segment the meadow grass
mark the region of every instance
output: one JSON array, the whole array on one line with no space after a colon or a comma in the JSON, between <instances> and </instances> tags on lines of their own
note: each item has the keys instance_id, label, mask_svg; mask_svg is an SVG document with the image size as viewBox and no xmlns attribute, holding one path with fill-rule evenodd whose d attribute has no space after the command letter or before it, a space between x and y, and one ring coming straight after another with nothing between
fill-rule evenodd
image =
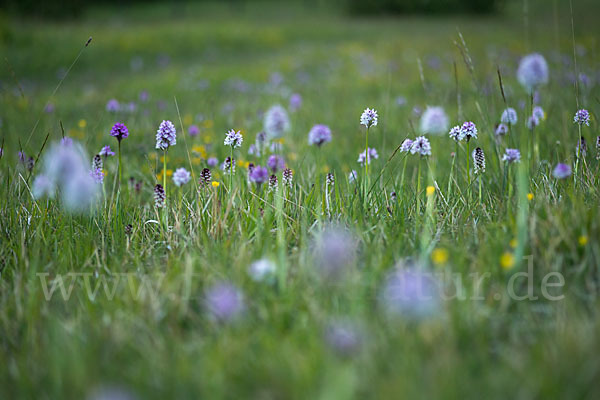
<instances>
[{"instance_id":1,"label":"meadow grass","mask_svg":"<svg viewBox=\"0 0 600 400\"><path fill-rule=\"evenodd\" d=\"M573 40L568 2L532 2L525 17L520 3L510 5L503 14L489 17L353 18L324 9L316 13L261 5L233 9L220 6L145 6L117 14L112 9L94 9L78 21L58 23L11 19L2 32L1 111L0 205L0 398L86 398L97 389L117 387L143 398L597 398L600 373L598 304L599 164L596 150L598 91L596 4L575 1ZM118 146L108 132L117 120L126 124L131 135L121 142L123 180L118 184L117 156L104 160L103 195L87 214L68 214L59 200L33 197L31 188L50 144L68 135L94 155L105 145ZM443 301L431 316L389 316L382 307L381 289L391 269L413 263L438 274L458 274L467 298ZM262 113L275 103L287 107L291 93L302 94L302 107L290 113L291 130L281 141L281 154L295 174L290 188L280 180L276 193L247 182L247 162L265 166L266 156L248 156L248 148L263 127ZM468 145L486 151L486 173L469 175L467 144L442 135L429 135L433 154L426 158L397 151L404 139L419 136L419 112L429 105L443 105L453 126L474 120L480 132ZM334 280L321 277L314 249L322 231L332 225L344 227L357 242L357 255L344 275ZM518 84L515 74L521 56L534 51L544 54L550 65L550 83L538 91L546 117L532 133L525 125L534 99ZM205 293L218 282L231 282L243 293L244 311L232 322L217 321L206 308ZM210 187L197 183L208 156L224 160L232 150L221 143L228 129L241 130L245 143L232 151L237 164L234 178L213 167ZM360 339L349 354L341 354L326 340L327 325L337 321L350 321ZM368 146L377 149L380 157L369 165L367 183L357 157L365 148L365 132L358 119L367 106L379 110L379 125L369 128ZM192 181L178 188L167 175L167 205L162 209L154 208L153 185L162 182L164 162L171 171L182 166L192 172ZM154 149L156 128L166 118L177 127L177 144L165 153ZM591 125L580 128L589 145L586 158L576 159L575 148L580 132L572 117L579 107L592 113ZM273 279L257 283L248 274L249 265L265 257L277 266ZM520 121L499 141L494 129L506 105L516 108ZM542 282L551 271L563 275L562 299L554 302L542 293ZM334 140L318 148L307 144L307 133L317 122L330 126ZM530 287L536 300L518 300L506 293L512 278L532 268L532 280L519 279L515 287L520 296ZM554 179L551 171L560 161L577 167L577 173L565 180ZM508 166L501 159L506 148L520 148L522 161ZM31 173L16 159L19 149L39 160ZM124 104L135 101L135 110L111 112L105 106L113 98ZM593 79L574 88L571 78L581 71ZM198 137L188 135L191 124L201 128ZM326 173L334 174L335 184L326 185ZM142 189L128 184L130 176ZM357 170L355 183L347 176Z\"/></svg>"}]
</instances>

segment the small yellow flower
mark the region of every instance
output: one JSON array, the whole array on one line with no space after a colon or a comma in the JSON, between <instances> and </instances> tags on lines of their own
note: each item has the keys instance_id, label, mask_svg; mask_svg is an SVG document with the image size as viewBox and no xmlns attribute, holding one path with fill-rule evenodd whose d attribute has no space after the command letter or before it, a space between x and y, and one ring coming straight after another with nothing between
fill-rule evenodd
<instances>
[{"instance_id":1,"label":"small yellow flower","mask_svg":"<svg viewBox=\"0 0 600 400\"><path fill-rule=\"evenodd\" d=\"M243 166L247 169L249 166L250 162L246 161Z\"/></svg>"},{"instance_id":2,"label":"small yellow flower","mask_svg":"<svg viewBox=\"0 0 600 400\"><path fill-rule=\"evenodd\" d=\"M237 164L239 167L243 167L245 163L245 161L241 160L237 160Z\"/></svg>"},{"instance_id":3,"label":"small yellow flower","mask_svg":"<svg viewBox=\"0 0 600 400\"><path fill-rule=\"evenodd\" d=\"M324 165L322 168L322 172L325 173L329 173L330 171L330 167L328 165Z\"/></svg>"},{"instance_id":4,"label":"small yellow flower","mask_svg":"<svg viewBox=\"0 0 600 400\"><path fill-rule=\"evenodd\" d=\"M192 124L193 120L192 115L190 114L186 114L183 119L183 124L187 126Z\"/></svg>"},{"instance_id":5,"label":"small yellow flower","mask_svg":"<svg viewBox=\"0 0 600 400\"><path fill-rule=\"evenodd\" d=\"M209 129L211 129L213 126L213 121L211 120L205 120L203 123L204 128Z\"/></svg>"},{"instance_id":6,"label":"small yellow flower","mask_svg":"<svg viewBox=\"0 0 600 400\"><path fill-rule=\"evenodd\" d=\"M428 196L432 196L435 192L435 187L433 186L427 186L426 191L426 195Z\"/></svg>"},{"instance_id":7,"label":"small yellow flower","mask_svg":"<svg viewBox=\"0 0 600 400\"><path fill-rule=\"evenodd\" d=\"M293 161L297 160L298 157L297 154L292 152L292 153L289 154L288 157L291 161Z\"/></svg>"},{"instance_id":8,"label":"small yellow flower","mask_svg":"<svg viewBox=\"0 0 600 400\"><path fill-rule=\"evenodd\" d=\"M512 239L509 243L510 247L514 249L515 248L517 247L518 243L517 239Z\"/></svg>"},{"instance_id":9,"label":"small yellow flower","mask_svg":"<svg viewBox=\"0 0 600 400\"><path fill-rule=\"evenodd\" d=\"M528 193L527 196L528 201L529 201L533 200L534 196L533 193Z\"/></svg>"},{"instance_id":10,"label":"small yellow flower","mask_svg":"<svg viewBox=\"0 0 600 400\"><path fill-rule=\"evenodd\" d=\"M437 265L445 264L448 261L449 255L447 250L443 248L437 248L432 251L431 256L432 262Z\"/></svg>"},{"instance_id":11,"label":"small yellow flower","mask_svg":"<svg viewBox=\"0 0 600 400\"><path fill-rule=\"evenodd\" d=\"M84 129L87 125L87 123L85 119L80 119L78 122L78 126L80 129Z\"/></svg>"},{"instance_id":12,"label":"small yellow flower","mask_svg":"<svg viewBox=\"0 0 600 400\"><path fill-rule=\"evenodd\" d=\"M212 181L212 183L211 183L213 187L217 188L218 187L220 183L216 181Z\"/></svg>"},{"instance_id":13,"label":"small yellow flower","mask_svg":"<svg viewBox=\"0 0 600 400\"><path fill-rule=\"evenodd\" d=\"M192 160L192 164L195 165L200 165L202 162L202 158L197 157L193 157Z\"/></svg>"},{"instance_id":14,"label":"small yellow flower","mask_svg":"<svg viewBox=\"0 0 600 400\"><path fill-rule=\"evenodd\" d=\"M515 263L515 259L513 253L509 252L504 252L500 259L500 261L501 267L506 270L507 270L511 269L514 265Z\"/></svg>"},{"instance_id":15,"label":"small yellow flower","mask_svg":"<svg viewBox=\"0 0 600 400\"><path fill-rule=\"evenodd\" d=\"M156 153L153 152L148 155L148 156L150 160L155 160L156 158Z\"/></svg>"},{"instance_id":16,"label":"small yellow flower","mask_svg":"<svg viewBox=\"0 0 600 400\"><path fill-rule=\"evenodd\" d=\"M588 236L586 235L582 235L578 238L578 242L580 246L585 246L588 242Z\"/></svg>"},{"instance_id":17,"label":"small yellow flower","mask_svg":"<svg viewBox=\"0 0 600 400\"><path fill-rule=\"evenodd\" d=\"M161 163L164 163L165 159L164 155L162 156L161 156L159 160L160 160ZM169 160L170 160L168 156L167 155L166 161L169 162Z\"/></svg>"}]
</instances>

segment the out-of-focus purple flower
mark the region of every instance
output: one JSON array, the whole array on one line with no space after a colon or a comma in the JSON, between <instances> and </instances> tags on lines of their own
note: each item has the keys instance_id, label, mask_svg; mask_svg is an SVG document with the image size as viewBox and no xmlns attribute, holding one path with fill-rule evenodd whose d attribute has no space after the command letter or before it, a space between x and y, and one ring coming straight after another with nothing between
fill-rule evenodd
<instances>
[{"instance_id":1,"label":"out-of-focus purple flower","mask_svg":"<svg viewBox=\"0 0 600 400\"><path fill-rule=\"evenodd\" d=\"M415 118L419 118L422 114L423 112L422 108L418 106L414 106L412 110L412 113Z\"/></svg>"},{"instance_id":2,"label":"out-of-focus purple flower","mask_svg":"<svg viewBox=\"0 0 600 400\"><path fill-rule=\"evenodd\" d=\"M123 139L128 137L129 133L127 127L122 123L119 122L115 123L111 129L110 134L111 136L116 137L119 142Z\"/></svg>"},{"instance_id":3,"label":"out-of-focus purple flower","mask_svg":"<svg viewBox=\"0 0 600 400\"><path fill-rule=\"evenodd\" d=\"M172 178L175 185L179 187L189 182L191 175L189 171L188 171L184 168L178 168L173 174Z\"/></svg>"},{"instance_id":4,"label":"out-of-focus purple flower","mask_svg":"<svg viewBox=\"0 0 600 400\"><path fill-rule=\"evenodd\" d=\"M145 103L146 102L149 100L149 94L147 90L142 90L139 95L139 99L140 101Z\"/></svg>"},{"instance_id":5,"label":"out-of-focus purple flower","mask_svg":"<svg viewBox=\"0 0 600 400\"><path fill-rule=\"evenodd\" d=\"M101 156L106 157L113 156L116 154L111 150L110 146L107 145L102 148L98 154Z\"/></svg>"},{"instance_id":6,"label":"out-of-focus purple flower","mask_svg":"<svg viewBox=\"0 0 600 400\"><path fill-rule=\"evenodd\" d=\"M196 125L190 125L188 129L189 135L193 137L197 136L200 132L200 130L198 126Z\"/></svg>"},{"instance_id":7,"label":"out-of-focus purple flower","mask_svg":"<svg viewBox=\"0 0 600 400\"><path fill-rule=\"evenodd\" d=\"M272 139L281 137L289 131L291 126L289 118L287 113L285 109L279 105L274 105L265 113L263 122L264 128L268 138Z\"/></svg>"},{"instance_id":8,"label":"out-of-focus purple flower","mask_svg":"<svg viewBox=\"0 0 600 400\"><path fill-rule=\"evenodd\" d=\"M61 139L61 145L66 146L71 146L73 144L73 140L70 137L66 136Z\"/></svg>"},{"instance_id":9,"label":"out-of-focus purple flower","mask_svg":"<svg viewBox=\"0 0 600 400\"><path fill-rule=\"evenodd\" d=\"M224 145L226 146L230 146L234 148L238 148L242 146L241 145L243 141L243 137L239 131L236 132L235 130L231 129L226 134L226 136L224 140Z\"/></svg>"},{"instance_id":10,"label":"out-of-focus purple flower","mask_svg":"<svg viewBox=\"0 0 600 400\"><path fill-rule=\"evenodd\" d=\"M353 235L345 229L333 226L329 226L317 234L313 241L312 248L313 257L317 271L321 276L327 279L334 279L341 278L354 263L355 261L357 249L357 242Z\"/></svg>"},{"instance_id":11,"label":"out-of-focus purple flower","mask_svg":"<svg viewBox=\"0 0 600 400\"><path fill-rule=\"evenodd\" d=\"M406 152L406 153L410 152L411 148L412 148L413 142L411 139L407 138L402 143L400 149L401 152Z\"/></svg>"},{"instance_id":12,"label":"out-of-focus purple flower","mask_svg":"<svg viewBox=\"0 0 600 400\"><path fill-rule=\"evenodd\" d=\"M597 151L596 158L598 160L600 160L600 136L597 136L596 141L596 153ZM0 150L0 158L1 156L1 148Z\"/></svg>"},{"instance_id":13,"label":"out-of-focus purple flower","mask_svg":"<svg viewBox=\"0 0 600 400\"><path fill-rule=\"evenodd\" d=\"M470 121L468 121L463 123L460 134L462 139L460 140L465 139L468 141L472 138L477 138L478 131L475 124Z\"/></svg>"},{"instance_id":14,"label":"out-of-focus purple flower","mask_svg":"<svg viewBox=\"0 0 600 400\"><path fill-rule=\"evenodd\" d=\"M255 183L259 186L267 181L269 177L269 174L267 168L260 166L255 166L249 174L249 177L250 181Z\"/></svg>"},{"instance_id":15,"label":"out-of-focus purple flower","mask_svg":"<svg viewBox=\"0 0 600 400\"><path fill-rule=\"evenodd\" d=\"M398 96L395 101L396 105L400 107L406 105L407 101L407 99L403 96Z\"/></svg>"},{"instance_id":16,"label":"out-of-focus purple flower","mask_svg":"<svg viewBox=\"0 0 600 400\"><path fill-rule=\"evenodd\" d=\"M242 292L235 286L226 282L219 282L206 290L205 300L207 309L214 318L220 322L231 322L241 315L244 309L244 301Z\"/></svg>"},{"instance_id":17,"label":"out-of-focus purple flower","mask_svg":"<svg viewBox=\"0 0 600 400\"><path fill-rule=\"evenodd\" d=\"M443 108L441 107L434 107L428 106L425 111L422 115L420 121L420 129L422 134L440 134L446 132L449 124L449 120Z\"/></svg>"},{"instance_id":18,"label":"out-of-focus purple flower","mask_svg":"<svg viewBox=\"0 0 600 400\"><path fill-rule=\"evenodd\" d=\"M276 154L273 154L268 158L267 163L267 167L274 173L285 168L285 160L280 156Z\"/></svg>"},{"instance_id":19,"label":"out-of-focus purple flower","mask_svg":"<svg viewBox=\"0 0 600 400\"><path fill-rule=\"evenodd\" d=\"M301 107L302 103L302 98L300 94L296 93L295 93L291 95L289 102L289 107L292 112L296 111Z\"/></svg>"},{"instance_id":20,"label":"out-of-focus purple flower","mask_svg":"<svg viewBox=\"0 0 600 400\"><path fill-rule=\"evenodd\" d=\"M507 148L502 158L502 161L504 161L508 163L513 163L520 162L521 157L520 150L516 149Z\"/></svg>"},{"instance_id":21,"label":"out-of-focus purple flower","mask_svg":"<svg viewBox=\"0 0 600 400\"><path fill-rule=\"evenodd\" d=\"M0 147L0 158L3 156L4 152L3 148Z\"/></svg>"},{"instance_id":22,"label":"out-of-focus purple flower","mask_svg":"<svg viewBox=\"0 0 600 400\"><path fill-rule=\"evenodd\" d=\"M546 115L542 107L540 106L535 106L532 111L532 116L533 116L538 119L539 123L540 122L546 119Z\"/></svg>"},{"instance_id":23,"label":"out-of-focus purple flower","mask_svg":"<svg viewBox=\"0 0 600 400\"><path fill-rule=\"evenodd\" d=\"M559 179L565 179L571 176L572 170L570 166L570 165L562 163L558 163L555 168L554 167L553 174L554 178Z\"/></svg>"},{"instance_id":24,"label":"out-of-focus purple flower","mask_svg":"<svg viewBox=\"0 0 600 400\"><path fill-rule=\"evenodd\" d=\"M378 124L378 114L376 110L374 109L366 108L361 115L360 120L360 124L366 127L367 129Z\"/></svg>"},{"instance_id":25,"label":"out-of-focus purple flower","mask_svg":"<svg viewBox=\"0 0 600 400\"><path fill-rule=\"evenodd\" d=\"M158 208L163 208L165 204L166 196L166 194L164 188L161 184L156 184L154 190L154 197L155 207Z\"/></svg>"},{"instance_id":26,"label":"out-of-focus purple flower","mask_svg":"<svg viewBox=\"0 0 600 400\"><path fill-rule=\"evenodd\" d=\"M261 153L259 147L255 144L251 144L248 149L248 153L249 155L253 155L259 158Z\"/></svg>"},{"instance_id":27,"label":"out-of-focus purple flower","mask_svg":"<svg viewBox=\"0 0 600 400\"><path fill-rule=\"evenodd\" d=\"M526 88L530 92L538 87L547 83L549 78L549 70L548 65L544 57L537 53L533 53L526 56L521 59L517 72L517 77L522 86Z\"/></svg>"},{"instance_id":28,"label":"out-of-focus purple flower","mask_svg":"<svg viewBox=\"0 0 600 400\"><path fill-rule=\"evenodd\" d=\"M270 84L275 87L280 85L283 83L284 79L282 74L278 72L274 72L270 75L269 82Z\"/></svg>"},{"instance_id":29,"label":"out-of-focus purple flower","mask_svg":"<svg viewBox=\"0 0 600 400\"><path fill-rule=\"evenodd\" d=\"M74 142L71 146L65 146L58 144L54 144L45 154L43 170L41 174L43 176L42 181L47 189L38 191L38 194L54 194L54 188L60 189L61 199L61 203L67 211L76 213L89 211L97 197L97 186L94 181L89 172L89 160L86 156L82 147Z\"/></svg>"},{"instance_id":30,"label":"out-of-focus purple flower","mask_svg":"<svg viewBox=\"0 0 600 400\"><path fill-rule=\"evenodd\" d=\"M262 282L267 280L273 277L275 273L276 269L275 263L268 259L264 258L254 262L249 266L248 271L249 276L250 275L251 279L257 282Z\"/></svg>"},{"instance_id":31,"label":"out-of-focus purple flower","mask_svg":"<svg viewBox=\"0 0 600 400\"><path fill-rule=\"evenodd\" d=\"M22 151L19 151L17 154L17 155L19 162L24 163L25 163L26 158L26 154Z\"/></svg>"},{"instance_id":32,"label":"out-of-focus purple flower","mask_svg":"<svg viewBox=\"0 0 600 400\"><path fill-rule=\"evenodd\" d=\"M39 174L35 179L32 187L32 191L34 198L39 199L46 196L53 198L55 194L55 184L47 176L43 174Z\"/></svg>"},{"instance_id":33,"label":"out-of-focus purple flower","mask_svg":"<svg viewBox=\"0 0 600 400\"><path fill-rule=\"evenodd\" d=\"M532 130L539 125L540 121L536 116L533 115L529 117L527 121L527 128L531 130Z\"/></svg>"},{"instance_id":34,"label":"out-of-focus purple flower","mask_svg":"<svg viewBox=\"0 0 600 400\"><path fill-rule=\"evenodd\" d=\"M423 136L418 136L414 141L410 151L412 155L413 154L418 154L422 156L427 156L431 155L431 146L428 139L427 138Z\"/></svg>"},{"instance_id":35,"label":"out-of-focus purple flower","mask_svg":"<svg viewBox=\"0 0 600 400\"><path fill-rule=\"evenodd\" d=\"M326 125L318 124L313 126L309 132L308 137L308 141L309 145L315 145L320 147L322 144L330 142L332 137L330 128Z\"/></svg>"},{"instance_id":36,"label":"out-of-focus purple flower","mask_svg":"<svg viewBox=\"0 0 600 400\"><path fill-rule=\"evenodd\" d=\"M379 301L384 311L390 316L395 316L419 319L435 315L440 310L441 297L439 284L432 274L413 267L405 269L396 269L387 275L381 290Z\"/></svg>"},{"instance_id":37,"label":"out-of-focus purple flower","mask_svg":"<svg viewBox=\"0 0 600 400\"><path fill-rule=\"evenodd\" d=\"M364 150L360 155L359 153L358 159L357 161L362 165L364 165L365 161L370 165L372 159L378 159L379 157L377 152L376 149L372 148L368 148L368 157Z\"/></svg>"},{"instance_id":38,"label":"out-of-focus purple flower","mask_svg":"<svg viewBox=\"0 0 600 400\"><path fill-rule=\"evenodd\" d=\"M515 109L510 107L507 107L503 112L501 116L501 122L504 124L509 125L514 125L517 123L518 119L517 113Z\"/></svg>"},{"instance_id":39,"label":"out-of-focus purple flower","mask_svg":"<svg viewBox=\"0 0 600 400\"><path fill-rule=\"evenodd\" d=\"M325 333L325 340L329 347L339 356L345 358L355 355L360 349L363 340L362 335L356 324L346 320L337 320L329 323L326 328Z\"/></svg>"},{"instance_id":40,"label":"out-of-focus purple flower","mask_svg":"<svg viewBox=\"0 0 600 400\"><path fill-rule=\"evenodd\" d=\"M507 134L509 129L507 125L503 123L501 123L497 125L495 132L496 136L503 136Z\"/></svg>"},{"instance_id":41,"label":"out-of-focus purple flower","mask_svg":"<svg viewBox=\"0 0 600 400\"><path fill-rule=\"evenodd\" d=\"M219 162L217 158L215 157L209 157L207 160L207 165L211 168L213 168L217 166Z\"/></svg>"},{"instance_id":42,"label":"out-of-focus purple flower","mask_svg":"<svg viewBox=\"0 0 600 400\"><path fill-rule=\"evenodd\" d=\"M176 130L174 125L171 121L163 120L159 126L156 136L156 149L166 150L168 147L176 145Z\"/></svg>"},{"instance_id":43,"label":"out-of-focus purple flower","mask_svg":"<svg viewBox=\"0 0 600 400\"><path fill-rule=\"evenodd\" d=\"M119 111L120 107L120 106L119 102L115 99L111 99L107 102L106 106L106 110L109 112L115 112Z\"/></svg>"},{"instance_id":44,"label":"out-of-focus purple flower","mask_svg":"<svg viewBox=\"0 0 600 400\"><path fill-rule=\"evenodd\" d=\"M450 129L449 134L450 138L451 138L457 142L462 140L463 138L462 134L461 127L457 125Z\"/></svg>"},{"instance_id":45,"label":"out-of-focus purple flower","mask_svg":"<svg viewBox=\"0 0 600 400\"><path fill-rule=\"evenodd\" d=\"M575 113L574 118L574 123L581 125L585 124L587 126L591 125L590 124L590 115L587 109L580 109Z\"/></svg>"},{"instance_id":46,"label":"out-of-focus purple flower","mask_svg":"<svg viewBox=\"0 0 600 400\"><path fill-rule=\"evenodd\" d=\"M50 113L49 114L54 112L55 108L54 104L50 103L49 103L45 106L44 110L46 113Z\"/></svg>"}]
</instances>

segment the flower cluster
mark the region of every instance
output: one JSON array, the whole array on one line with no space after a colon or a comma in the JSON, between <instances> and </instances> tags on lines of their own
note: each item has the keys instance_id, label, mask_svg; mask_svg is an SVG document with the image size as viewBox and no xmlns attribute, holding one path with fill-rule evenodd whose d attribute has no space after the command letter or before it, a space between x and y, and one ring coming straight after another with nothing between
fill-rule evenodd
<instances>
[{"instance_id":1,"label":"flower cluster","mask_svg":"<svg viewBox=\"0 0 600 400\"><path fill-rule=\"evenodd\" d=\"M502 161L504 161L508 163L513 163L520 162L521 157L520 150L516 149L507 148L502 158Z\"/></svg>"},{"instance_id":2,"label":"flower cluster","mask_svg":"<svg viewBox=\"0 0 600 400\"><path fill-rule=\"evenodd\" d=\"M165 204L166 195L163 187L161 184L157 184L154 189L154 195L155 207L158 208L163 208Z\"/></svg>"},{"instance_id":3,"label":"flower cluster","mask_svg":"<svg viewBox=\"0 0 600 400\"><path fill-rule=\"evenodd\" d=\"M426 156L431 155L431 146L429 141L426 137L422 136L418 136L412 143L412 145L410 149L411 154L418 154L422 156Z\"/></svg>"},{"instance_id":4,"label":"flower cluster","mask_svg":"<svg viewBox=\"0 0 600 400\"><path fill-rule=\"evenodd\" d=\"M123 123L118 122L113 125L110 132L110 135L116 138L119 142L123 139L128 137L129 134L128 129Z\"/></svg>"},{"instance_id":5,"label":"flower cluster","mask_svg":"<svg viewBox=\"0 0 600 400\"><path fill-rule=\"evenodd\" d=\"M226 133L226 136L224 141L224 145L226 146L230 146L234 148L238 148L241 147L243 141L243 137L239 131L236 132L236 131L232 129Z\"/></svg>"},{"instance_id":6,"label":"flower cluster","mask_svg":"<svg viewBox=\"0 0 600 400\"><path fill-rule=\"evenodd\" d=\"M330 128L327 125L318 124L313 126L309 132L308 137L308 141L309 145L321 146L322 144L330 142L332 137Z\"/></svg>"},{"instance_id":7,"label":"flower cluster","mask_svg":"<svg viewBox=\"0 0 600 400\"><path fill-rule=\"evenodd\" d=\"M374 109L366 108L362 114L360 118L360 123L367 128L369 128L373 126L376 126L378 122L378 114L376 110Z\"/></svg>"},{"instance_id":8,"label":"flower cluster","mask_svg":"<svg viewBox=\"0 0 600 400\"><path fill-rule=\"evenodd\" d=\"M368 155L366 155L364 150L362 153L360 153L357 161L362 165L364 165L366 159L367 164L371 164L371 159L377 159L379 158L378 154L376 150L372 148L368 148Z\"/></svg>"},{"instance_id":9,"label":"flower cluster","mask_svg":"<svg viewBox=\"0 0 600 400\"><path fill-rule=\"evenodd\" d=\"M514 125L517 123L518 119L516 110L514 108L508 107L503 112L501 116L501 122L506 125L511 124L509 125Z\"/></svg>"},{"instance_id":10,"label":"flower cluster","mask_svg":"<svg viewBox=\"0 0 600 400\"><path fill-rule=\"evenodd\" d=\"M446 132L449 124L449 120L443 108L441 107L428 107L422 115L420 121L420 127L421 133L426 134L440 134Z\"/></svg>"},{"instance_id":11,"label":"flower cluster","mask_svg":"<svg viewBox=\"0 0 600 400\"><path fill-rule=\"evenodd\" d=\"M282 174L282 180L284 185L289 187L291 188L292 187L293 179L293 171L289 168L285 168Z\"/></svg>"},{"instance_id":12,"label":"flower cluster","mask_svg":"<svg viewBox=\"0 0 600 400\"><path fill-rule=\"evenodd\" d=\"M176 130L174 125L171 121L163 120L159 126L156 136L156 149L163 150L169 149L167 148L176 144Z\"/></svg>"},{"instance_id":13,"label":"flower cluster","mask_svg":"<svg viewBox=\"0 0 600 400\"><path fill-rule=\"evenodd\" d=\"M477 147L472 153L472 154L474 169L475 174L477 174L485 172L486 165L485 164L485 155L483 151L480 147Z\"/></svg>"},{"instance_id":14,"label":"flower cluster","mask_svg":"<svg viewBox=\"0 0 600 400\"><path fill-rule=\"evenodd\" d=\"M545 59L542 55L535 53L522 57L517 72L517 77L522 86L526 88L530 92L536 88L547 83L549 78L549 70L548 65Z\"/></svg>"},{"instance_id":15,"label":"flower cluster","mask_svg":"<svg viewBox=\"0 0 600 400\"><path fill-rule=\"evenodd\" d=\"M580 109L575 113L574 118L574 123L581 125L584 125L589 126L590 124L590 115L587 109Z\"/></svg>"},{"instance_id":16,"label":"flower cluster","mask_svg":"<svg viewBox=\"0 0 600 400\"><path fill-rule=\"evenodd\" d=\"M191 175L189 171L188 171L184 168L178 168L173 174L172 178L175 185L179 187L189 182Z\"/></svg>"},{"instance_id":17,"label":"flower cluster","mask_svg":"<svg viewBox=\"0 0 600 400\"><path fill-rule=\"evenodd\" d=\"M287 113L285 109L279 105L275 105L270 108L265 114L263 123L265 132L270 139L282 137L286 133L290 130L291 124Z\"/></svg>"}]
</instances>

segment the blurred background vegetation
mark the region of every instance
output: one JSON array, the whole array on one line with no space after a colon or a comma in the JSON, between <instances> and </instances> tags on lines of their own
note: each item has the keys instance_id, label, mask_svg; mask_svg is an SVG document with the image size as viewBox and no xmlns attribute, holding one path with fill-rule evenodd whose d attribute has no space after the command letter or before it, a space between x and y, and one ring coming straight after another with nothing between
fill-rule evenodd
<instances>
[{"instance_id":1,"label":"blurred background vegetation","mask_svg":"<svg viewBox=\"0 0 600 400\"><path fill-rule=\"evenodd\" d=\"M345 10L351 14L416 13L433 13L437 14L454 13L490 13L498 10L505 0L372 0L368 1L360 0L286 0L286 3L297 2L308 8L317 7L334 7ZM67 18L79 16L87 10L90 6L115 5L119 6L155 2L146 0L90 0L86 1L76 0L49 1L44 0L0 0L0 7L9 12L24 15L32 15L50 18ZM222 3L227 3L234 7L247 6L251 4L253 0L222 0ZM176 6L184 2L205 3L210 1L200 0L187 1L181 0L172 0L168 2ZM271 0L272 3L278 3L278 0Z\"/></svg>"}]
</instances>

